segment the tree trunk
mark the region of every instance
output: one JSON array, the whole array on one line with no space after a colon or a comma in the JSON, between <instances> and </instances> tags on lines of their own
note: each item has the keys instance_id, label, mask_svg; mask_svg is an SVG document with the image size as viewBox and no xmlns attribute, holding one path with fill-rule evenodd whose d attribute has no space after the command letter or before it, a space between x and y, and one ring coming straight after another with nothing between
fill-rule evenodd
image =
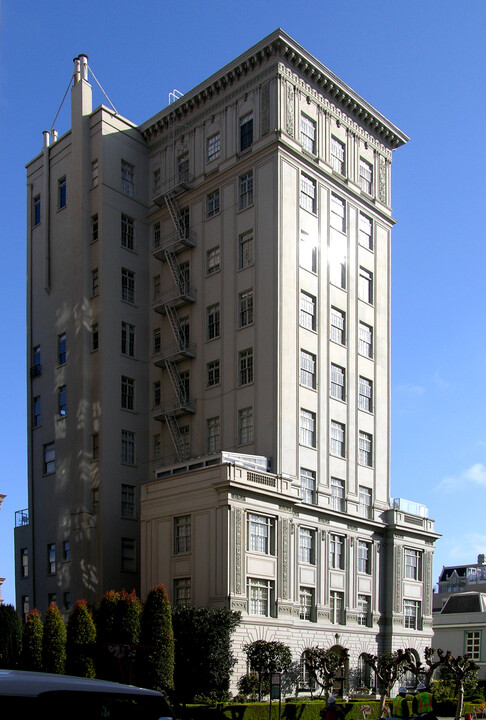
<instances>
[{"instance_id":1,"label":"tree trunk","mask_svg":"<svg viewBox=\"0 0 486 720\"><path fill-rule=\"evenodd\" d=\"M464 685L465 684L461 683L459 688L457 704L456 711L455 720L460 720L461 716L462 716L464 699Z\"/></svg>"},{"instance_id":2,"label":"tree trunk","mask_svg":"<svg viewBox=\"0 0 486 720\"><path fill-rule=\"evenodd\" d=\"M380 718L384 717L384 711L386 703L387 693L385 692L380 696L379 715Z\"/></svg>"}]
</instances>

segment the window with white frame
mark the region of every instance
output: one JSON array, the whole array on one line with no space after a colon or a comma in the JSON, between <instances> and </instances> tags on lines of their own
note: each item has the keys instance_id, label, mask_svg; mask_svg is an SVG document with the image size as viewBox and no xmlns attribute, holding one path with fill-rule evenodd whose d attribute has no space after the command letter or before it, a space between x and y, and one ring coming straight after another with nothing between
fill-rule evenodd
<instances>
[{"instance_id":1,"label":"window with white frame","mask_svg":"<svg viewBox=\"0 0 486 720\"><path fill-rule=\"evenodd\" d=\"M330 339L333 341L343 345L345 344L345 312L338 309L332 306L330 314Z\"/></svg>"},{"instance_id":2,"label":"window with white frame","mask_svg":"<svg viewBox=\"0 0 486 720\"><path fill-rule=\"evenodd\" d=\"M220 270L220 246L217 246L207 251L206 256L206 274L209 275L216 273Z\"/></svg>"},{"instance_id":3,"label":"window with white frame","mask_svg":"<svg viewBox=\"0 0 486 720\"><path fill-rule=\"evenodd\" d=\"M131 431L121 429L121 462L125 464L135 464L135 433Z\"/></svg>"},{"instance_id":4,"label":"window with white frame","mask_svg":"<svg viewBox=\"0 0 486 720\"><path fill-rule=\"evenodd\" d=\"M299 619L307 621L312 621L313 617L314 599L314 589L307 587L300 587L299 592Z\"/></svg>"},{"instance_id":5,"label":"window with white frame","mask_svg":"<svg viewBox=\"0 0 486 720\"><path fill-rule=\"evenodd\" d=\"M33 427L40 427L42 422L41 417L41 396L35 396L33 399L33 408L32 423Z\"/></svg>"},{"instance_id":6,"label":"window with white frame","mask_svg":"<svg viewBox=\"0 0 486 720\"><path fill-rule=\"evenodd\" d=\"M174 604L177 606L189 606L191 603L191 578L175 578L174 581Z\"/></svg>"},{"instance_id":7,"label":"window with white frame","mask_svg":"<svg viewBox=\"0 0 486 720\"><path fill-rule=\"evenodd\" d=\"M67 202L67 183L65 175L64 177L58 179L58 210L62 209L66 206Z\"/></svg>"},{"instance_id":8,"label":"window with white frame","mask_svg":"<svg viewBox=\"0 0 486 720\"><path fill-rule=\"evenodd\" d=\"M189 153L184 153L178 156L177 161L177 173L179 182L187 182L189 179Z\"/></svg>"},{"instance_id":9,"label":"window with white frame","mask_svg":"<svg viewBox=\"0 0 486 720\"><path fill-rule=\"evenodd\" d=\"M299 561L308 564L315 564L315 531L309 528L301 527L299 531Z\"/></svg>"},{"instance_id":10,"label":"window with white frame","mask_svg":"<svg viewBox=\"0 0 486 720\"><path fill-rule=\"evenodd\" d=\"M248 148L253 144L253 113L250 112L241 117L239 122L240 128L240 151L243 151Z\"/></svg>"},{"instance_id":11,"label":"window with white frame","mask_svg":"<svg viewBox=\"0 0 486 720\"><path fill-rule=\"evenodd\" d=\"M315 213L316 211L316 181L305 174L301 172L300 189L300 207L310 212Z\"/></svg>"},{"instance_id":12,"label":"window with white frame","mask_svg":"<svg viewBox=\"0 0 486 720\"><path fill-rule=\"evenodd\" d=\"M252 205L253 203L253 169L244 174L239 177L239 210L242 210Z\"/></svg>"},{"instance_id":13,"label":"window with white frame","mask_svg":"<svg viewBox=\"0 0 486 720\"><path fill-rule=\"evenodd\" d=\"M121 353L130 357L134 357L135 330L135 326L129 323L122 321L121 324Z\"/></svg>"},{"instance_id":14,"label":"window with white frame","mask_svg":"<svg viewBox=\"0 0 486 720\"><path fill-rule=\"evenodd\" d=\"M161 329L159 328L154 328L153 331L152 339L153 345L153 354L156 355L160 353L161 349Z\"/></svg>"},{"instance_id":15,"label":"window with white frame","mask_svg":"<svg viewBox=\"0 0 486 720\"><path fill-rule=\"evenodd\" d=\"M357 571L361 573L367 574L371 574L371 546L369 542L361 540L357 540Z\"/></svg>"},{"instance_id":16,"label":"window with white frame","mask_svg":"<svg viewBox=\"0 0 486 720\"><path fill-rule=\"evenodd\" d=\"M301 229L299 251L299 266L312 272L317 272L317 245L315 237Z\"/></svg>"},{"instance_id":17,"label":"window with white frame","mask_svg":"<svg viewBox=\"0 0 486 720\"><path fill-rule=\"evenodd\" d=\"M35 345L32 350L32 360L31 377L36 377L40 375L42 370L41 363L41 345Z\"/></svg>"},{"instance_id":18,"label":"window with white frame","mask_svg":"<svg viewBox=\"0 0 486 720\"><path fill-rule=\"evenodd\" d=\"M219 303L213 304L215 305L210 305L207 309L206 315L207 323L207 331L206 336L208 340L213 339L220 336L220 307Z\"/></svg>"},{"instance_id":19,"label":"window with white frame","mask_svg":"<svg viewBox=\"0 0 486 720\"><path fill-rule=\"evenodd\" d=\"M404 615L404 627L407 629L419 629L420 621L420 602L416 600L412 600L404 599L403 603Z\"/></svg>"},{"instance_id":20,"label":"window with white frame","mask_svg":"<svg viewBox=\"0 0 486 720\"><path fill-rule=\"evenodd\" d=\"M471 660L476 661L481 661L481 631L477 630L478 631L465 631L465 651Z\"/></svg>"},{"instance_id":21,"label":"window with white frame","mask_svg":"<svg viewBox=\"0 0 486 720\"><path fill-rule=\"evenodd\" d=\"M218 132L207 139L207 162L211 162L216 159L220 157L221 151L221 142L220 133Z\"/></svg>"},{"instance_id":22,"label":"window with white frame","mask_svg":"<svg viewBox=\"0 0 486 720\"><path fill-rule=\"evenodd\" d=\"M364 377L360 376L359 379L359 394L358 403L360 409L369 412L373 412L373 394L372 381Z\"/></svg>"},{"instance_id":23,"label":"window with white frame","mask_svg":"<svg viewBox=\"0 0 486 720\"><path fill-rule=\"evenodd\" d=\"M219 189L212 192L207 194L206 199L206 217L209 218L219 213L220 209L220 193Z\"/></svg>"},{"instance_id":24,"label":"window with white frame","mask_svg":"<svg viewBox=\"0 0 486 720\"><path fill-rule=\"evenodd\" d=\"M372 518L372 492L370 488L363 486L359 486L359 516L366 518Z\"/></svg>"},{"instance_id":25,"label":"window with white frame","mask_svg":"<svg viewBox=\"0 0 486 720\"><path fill-rule=\"evenodd\" d=\"M409 548L405 548L404 552L405 558L405 576L407 579L420 580L421 578L421 552L417 550Z\"/></svg>"},{"instance_id":26,"label":"window with white frame","mask_svg":"<svg viewBox=\"0 0 486 720\"><path fill-rule=\"evenodd\" d=\"M275 554L275 541L274 537L275 531L275 522L274 518L254 513L249 512L247 517L248 529L248 551L255 552L271 555Z\"/></svg>"},{"instance_id":27,"label":"window with white frame","mask_svg":"<svg viewBox=\"0 0 486 720\"><path fill-rule=\"evenodd\" d=\"M363 431L359 431L358 444L358 460L359 464L370 467L372 467L373 463L372 452L372 435L369 433Z\"/></svg>"},{"instance_id":28,"label":"window with white frame","mask_svg":"<svg viewBox=\"0 0 486 720\"><path fill-rule=\"evenodd\" d=\"M254 263L253 252L253 231L249 230L239 235L239 248L238 246L239 270L250 266Z\"/></svg>"},{"instance_id":29,"label":"window with white frame","mask_svg":"<svg viewBox=\"0 0 486 720\"><path fill-rule=\"evenodd\" d=\"M220 421L219 417L209 418L206 422L207 444L207 453L214 453L219 451L221 446L220 441Z\"/></svg>"},{"instance_id":30,"label":"window with white frame","mask_svg":"<svg viewBox=\"0 0 486 720\"><path fill-rule=\"evenodd\" d=\"M99 273L98 268L94 268L91 272L91 293L92 297L94 297L98 295L99 291Z\"/></svg>"},{"instance_id":31,"label":"window with white frame","mask_svg":"<svg viewBox=\"0 0 486 720\"><path fill-rule=\"evenodd\" d=\"M345 485L344 481L336 478L331 478L331 508L336 511L343 512L345 511Z\"/></svg>"},{"instance_id":32,"label":"window with white frame","mask_svg":"<svg viewBox=\"0 0 486 720\"><path fill-rule=\"evenodd\" d=\"M122 572L136 572L136 543L135 539L131 538L121 538L121 568Z\"/></svg>"},{"instance_id":33,"label":"window with white frame","mask_svg":"<svg viewBox=\"0 0 486 720\"><path fill-rule=\"evenodd\" d=\"M373 331L372 327L360 321L359 324L359 353L367 357L372 358L373 356Z\"/></svg>"},{"instance_id":34,"label":"window with white frame","mask_svg":"<svg viewBox=\"0 0 486 720\"><path fill-rule=\"evenodd\" d=\"M55 543L49 543L47 546L47 569L48 575L54 575L56 572L56 550Z\"/></svg>"},{"instance_id":35,"label":"window with white frame","mask_svg":"<svg viewBox=\"0 0 486 720\"><path fill-rule=\"evenodd\" d=\"M302 112L300 125L301 133L301 142L303 149L314 155L316 154L316 122L304 114Z\"/></svg>"},{"instance_id":36,"label":"window with white frame","mask_svg":"<svg viewBox=\"0 0 486 720\"><path fill-rule=\"evenodd\" d=\"M346 205L345 200L333 194L331 195L330 218L330 223L332 227L342 232L346 232Z\"/></svg>"},{"instance_id":37,"label":"window with white frame","mask_svg":"<svg viewBox=\"0 0 486 720\"><path fill-rule=\"evenodd\" d=\"M316 330L316 298L308 293L301 290L300 295L300 325L305 328L312 330Z\"/></svg>"},{"instance_id":38,"label":"window with white frame","mask_svg":"<svg viewBox=\"0 0 486 720\"><path fill-rule=\"evenodd\" d=\"M336 399L344 401L346 396L345 391L345 369L333 363L331 364L330 385L330 395Z\"/></svg>"},{"instance_id":39,"label":"window with white frame","mask_svg":"<svg viewBox=\"0 0 486 720\"><path fill-rule=\"evenodd\" d=\"M29 576L29 553L28 548L20 548L20 577L25 578Z\"/></svg>"},{"instance_id":40,"label":"window with white frame","mask_svg":"<svg viewBox=\"0 0 486 720\"><path fill-rule=\"evenodd\" d=\"M346 175L345 156L345 144L336 138L337 137L331 136L331 146L330 151L331 165L335 171L342 175Z\"/></svg>"},{"instance_id":41,"label":"window with white frame","mask_svg":"<svg viewBox=\"0 0 486 720\"><path fill-rule=\"evenodd\" d=\"M58 413L60 417L64 417L67 412L67 396L66 385L63 385L58 388Z\"/></svg>"},{"instance_id":42,"label":"window with white frame","mask_svg":"<svg viewBox=\"0 0 486 720\"><path fill-rule=\"evenodd\" d=\"M121 191L130 197L134 197L134 181L135 169L134 165L123 159L121 161Z\"/></svg>"},{"instance_id":43,"label":"window with white frame","mask_svg":"<svg viewBox=\"0 0 486 720\"><path fill-rule=\"evenodd\" d=\"M360 266L359 272L358 287L358 295L359 299L371 304L373 303L373 273L370 271Z\"/></svg>"},{"instance_id":44,"label":"window with white frame","mask_svg":"<svg viewBox=\"0 0 486 720\"><path fill-rule=\"evenodd\" d=\"M55 472L56 467L55 460L55 445L53 442L51 443L44 444L43 449L43 474L51 474Z\"/></svg>"},{"instance_id":45,"label":"window with white frame","mask_svg":"<svg viewBox=\"0 0 486 720\"><path fill-rule=\"evenodd\" d=\"M329 562L330 568L337 569L344 569L344 545L345 537L337 534L329 534Z\"/></svg>"},{"instance_id":46,"label":"window with white frame","mask_svg":"<svg viewBox=\"0 0 486 720\"><path fill-rule=\"evenodd\" d=\"M331 419L330 430L330 454L340 457L345 457L345 425L342 423Z\"/></svg>"},{"instance_id":47,"label":"window with white frame","mask_svg":"<svg viewBox=\"0 0 486 720\"><path fill-rule=\"evenodd\" d=\"M134 249L134 233L135 223L134 219L122 213L121 218L121 246L127 249L132 250Z\"/></svg>"},{"instance_id":48,"label":"window with white frame","mask_svg":"<svg viewBox=\"0 0 486 720\"><path fill-rule=\"evenodd\" d=\"M153 406L155 407L159 407L161 403L161 382L160 380L156 380L153 384Z\"/></svg>"},{"instance_id":49,"label":"window with white frame","mask_svg":"<svg viewBox=\"0 0 486 720\"><path fill-rule=\"evenodd\" d=\"M174 554L184 554L191 551L191 515L182 515L174 518Z\"/></svg>"},{"instance_id":50,"label":"window with white frame","mask_svg":"<svg viewBox=\"0 0 486 720\"><path fill-rule=\"evenodd\" d=\"M135 486L126 484L121 484L121 517L127 519L135 519L136 514L135 511Z\"/></svg>"},{"instance_id":51,"label":"window with white frame","mask_svg":"<svg viewBox=\"0 0 486 720\"><path fill-rule=\"evenodd\" d=\"M359 594L357 601L357 620L359 625L363 626L367 626L369 623L370 597L366 595Z\"/></svg>"},{"instance_id":52,"label":"window with white frame","mask_svg":"<svg viewBox=\"0 0 486 720\"><path fill-rule=\"evenodd\" d=\"M273 602L274 588L274 581L254 578L248 578L248 611L250 615L266 616L270 616Z\"/></svg>"},{"instance_id":53,"label":"window with white frame","mask_svg":"<svg viewBox=\"0 0 486 720\"><path fill-rule=\"evenodd\" d=\"M359 182L361 190L362 190L369 195L373 195L373 166L368 162L362 158L360 158L359 173Z\"/></svg>"},{"instance_id":54,"label":"window with white frame","mask_svg":"<svg viewBox=\"0 0 486 720\"><path fill-rule=\"evenodd\" d=\"M122 300L132 304L135 302L135 273L131 271L126 268L122 268L121 272Z\"/></svg>"},{"instance_id":55,"label":"window with white frame","mask_svg":"<svg viewBox=\"0 0 486 720\"><path fill-rule=\"evenodd\" d=\"M251 289L239 294L239 328L244 327L249 325L253 323L253 290Z\"/></svg>"},{"instance_id":56,"label":"window with white frame","mask_svg":"<svg viewBox=\"0 0 486 720\"><path fill-rule=\"evenodd\" d=\"M206 370L206 383L207 387L212 387L219 384L220 380L220 360L216 359L207 363Z\"/></svg>"},{"instance_id":57,"label":"window with white frame","mask_svg":"<svg viewBox=\"0 0 486 720\"><path fill-rule=\"evenodd\" d=\"M241 386L246 385L253 382L253 348L249 348L239 352L239 385Z\"/></svg>"},{"instance_id":58,"label":"window with white frame","mask_svg":"<svg viewBox=\"0 0 486 720\"><path fill-rule=\"evenodd\" d=\"M300 468L301 501L310 504L315 504L316 500L316 475L314 471L304 468Z\"/></svg>"},{"instance_id":59,"label":"window with white frame","mask_svg":"<svg viewBox=\"0 0 486 720\"><path fill-rule=\"evenodd\" d=\"M316 447L316 413L305 409L301 407L300 414L300 444L310 447Z\"/></svg>"},{"instance_id":60,"label":"window with white frame","mask_svg":"<svg viewBox=\"0 0 486 720\"><path fill-rule=\"evenodd\" d=\"M66 363L67 355L67 346L66 333L64 332L58 335L57 350L57 357L58 365L62 365Z\"/></svg>"},{"instance_id":61,"label":"window with white frame","mask_svg":"<svg viewBox=\"0 0 486 720\"><path fill-rule=\"evenodd\" d=\"M346 289L347 257L346 239L341 235L334 235L331 239L330 248L329 271L330 282L338 287L342 289Z\"/></svg>"},{"instance_id":62,"label":"window with white frame","mask_svg":"<svg viewBox=\"0 0 486 720\"><path fill-rule=\"evenodd\" d=\"M127 376L121 376L121 408L127 410L134 410L134 394L135 380Z\"/></svg>"},{"instance_id":63,"label":"window with white frame","mask_svg":"<svg viewBox=\"0 0 486 720\"><path fill-rule=\"evenodd\" d=\"M359 217L358 240L360 245L370 250L373 250L373 222L371 218L360 212Z\"/></svg>"},{"instance_id":64,"label":"window with white frame","mask_svg":"<svg viewBox=\"0 0 486 720\"><path fill-rule=\"evenodd\" d=\"M344 600L344 593L336 591L331 591L330 596L330 619L331 623L336 624L344 624L345 613Z\"/></svg>"},{"instance_id":65,"label":"window with white frame","mask_svg":"<svg viewBox=\"0 0 486 720\"><path fill-rule=\"evenodd\" d=\"M316 388L316 356L308 351L301 349L300 352L300 384L307 387L314 389Z\"/></svg>"},{"instance_id":66,"label":"window with white frame","mask_svg":"<svg viewBox=\"0 0 486 720\"><path fill-rule=\"evenodd\" d=\"M180 453L182 458L185 459L189 456L190 452L190 428L188 424L183 426L179 426Z\"/></svg>"},{"instance_id":67,"label":"window with white frame","mask_svg":"<svg viewBox=\"0 0 486 720\"><path fill-rule=\"evenodd\" d=\"M241 445L248 444L253 442L253 407L249 407L238 410L238 444Z\"/></svg>"},{"instance_id":68,"label":"window with white frame","mask_svg":"<svg viewBox=\"0 0 486 720\"><path fill-rule=\"evenodd\" d=\"M33 226L39 225L41 221L41 199L40 195L36 195L33 199Z\"/></svg>"}]
</instances>

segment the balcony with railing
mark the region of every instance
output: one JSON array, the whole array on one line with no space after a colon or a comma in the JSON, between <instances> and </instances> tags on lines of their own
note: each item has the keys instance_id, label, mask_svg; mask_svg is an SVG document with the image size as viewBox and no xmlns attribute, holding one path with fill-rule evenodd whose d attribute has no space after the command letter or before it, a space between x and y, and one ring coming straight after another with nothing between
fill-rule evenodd
<instances>
[{"instance_id":1,"label":"balcony with railing","mask_svg":"<svg viewBox=\"0 0 486 720\"><path fill-rule=\"evenodd\" d=\"M166 312L166 307L169 306L175 308L188 303L194 303L196 300L196 289L187 282L181 282L170 288L164 292L159 292L154 298L152 305L153 309L160 314L164 315Z\"/></svg>"},{"instance_id":2,"label":"balcony with railing","mask_svg":"<svg viewBox=\"0 0 486 720\"><path fill-rule=\"evenodd\" d=\"M196 247L196 233L186 230L182 233L176 231L167 235L154 237L152 249L153 256L157 259L163 262L167 259L167 254L168 252L176 254L185 249Z\"/></svg>"},{"instance_id":3,"label":"balcony with railing","mask_svg":"<svg viewBox=\"0 0 486 720\"><path fill-rule=\"evenodd\" d=\"M15 512L15 527L21 527L29 525L29 509L24 509Z\"/></svg>"},{"instance_id":4,"label":"balcony with railing","mask_svg":"<svg viewBox=\"0 0 486 720\"><path fill-rule=\"evenodd\" d=\"M166 361L172 361L177 362L183 359L196 357L196 344L192 342L186 341L185 339L178 343L174 342L163 347L158 352L153 355L153 362L157 367L164 368L166 367Z\"/></svg>"},{"instance_id":5,"label":"balcony with railing","mask_svg":"<svg viewBox=\"0 0 486 720\"><path fill-rule=\"evenodd\" d=\"M183 192L192 188L194 180L194 176L186 170L181 170L174 176L163 182L159 180L155 185L153 191L153 202L159 205L164 205L166 195L171 194L172 196L176 196Z\"/></svg>"},{"instance_id":6,"label":"balcony with railing","mask_svg":"<svg viewBox=\"0 0 486 720\"><path fill-rule=\"evenodd\" d=\"M186 414L194 414L196 411L196 400L193 398L184 397L183 393L180 396L173 399L174 400L167 401L153 408L154 414L153 416L155 420L162 422L166 421L167 416L171 415L175 417L179 417Z\"/></svg>"}]
</instances>

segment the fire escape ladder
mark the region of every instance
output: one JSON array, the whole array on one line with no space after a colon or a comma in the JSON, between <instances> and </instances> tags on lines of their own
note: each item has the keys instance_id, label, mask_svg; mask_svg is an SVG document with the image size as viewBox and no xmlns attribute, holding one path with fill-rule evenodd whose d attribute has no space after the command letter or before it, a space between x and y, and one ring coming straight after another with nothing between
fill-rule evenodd
<instances>
[{"instance_id":1,"label":"fire escape ladder","mask_svg":"<svg viewBox=\"0 0 486 720\"><path fill-rule=\"evenodd\" d=\"M178 373L177 365L174 360L166 359L165 361L165 365L168 372L179 404L182 406L186 405L188 400L185 386L181 379L179 372Z\"/></svg>"},{"instance_id":2,"label":"fire escape ladder","mask_svg":"<svg viewBox=\"0 0 486 720\"><path fill-rule=\"evenodd\" d=\"M174 413L167 413L166 418L166 422L177 456L179 462L185 459L184 456L185 454L183 441L178 424Z\"/></svg>"},{"instance_id":3,"label":"fire escape ladder","mask_svg":"<svg viewBox=\"0 0 486 720\"><path fill-rule=\"evenodd\" d=\"M180 212L179 208L175 199L171 193L166 193L165 198L166 205L167 207L174 226L177 232L179 240L185 240L187 233L187 229Z\"/></svg>"},{"instance_id":4,"label":"fire escape ladder","mask_svg":"<svg viewBox=\"0 0 486 720\"><path fill-rule=\"evenodd\" d=\"M167 316L173 332L176 343L180 351L186 350L186 337L182 327L180 323L179 317L174 307L168 304L165 308Z\"/></svg>"},{"instance_id":5,"label":"fire escape ladder","mask_svg":"<svg viewBox=\"0 0 486 720\"><path fill-rule=\"evenodd\" d=\"M181 269L175 253L165 249L165 256L171 271L172 276L178 291L179 291L180 295L185 295L187 288L187 284L185 276Z\"/></svg>"}]
</instances>

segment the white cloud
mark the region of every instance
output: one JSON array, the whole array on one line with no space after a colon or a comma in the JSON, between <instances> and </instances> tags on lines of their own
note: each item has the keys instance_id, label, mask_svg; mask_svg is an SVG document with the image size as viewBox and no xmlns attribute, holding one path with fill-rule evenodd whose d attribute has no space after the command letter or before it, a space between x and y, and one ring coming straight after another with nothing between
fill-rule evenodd
<instances>
[{"instance_id":1,"label":"white cloud","mask_svg":"<svg viewBox=\"0 0 486 720\"><path fill-rule=\"evenodd\" d=\"M442 479L439 484L439 489L447 491L452 491L463 488L466 484L472 484L486 487L486 466L481 463L476 463L461 473L457 476L450 476Z\"/></svg>"}]
</instances>

